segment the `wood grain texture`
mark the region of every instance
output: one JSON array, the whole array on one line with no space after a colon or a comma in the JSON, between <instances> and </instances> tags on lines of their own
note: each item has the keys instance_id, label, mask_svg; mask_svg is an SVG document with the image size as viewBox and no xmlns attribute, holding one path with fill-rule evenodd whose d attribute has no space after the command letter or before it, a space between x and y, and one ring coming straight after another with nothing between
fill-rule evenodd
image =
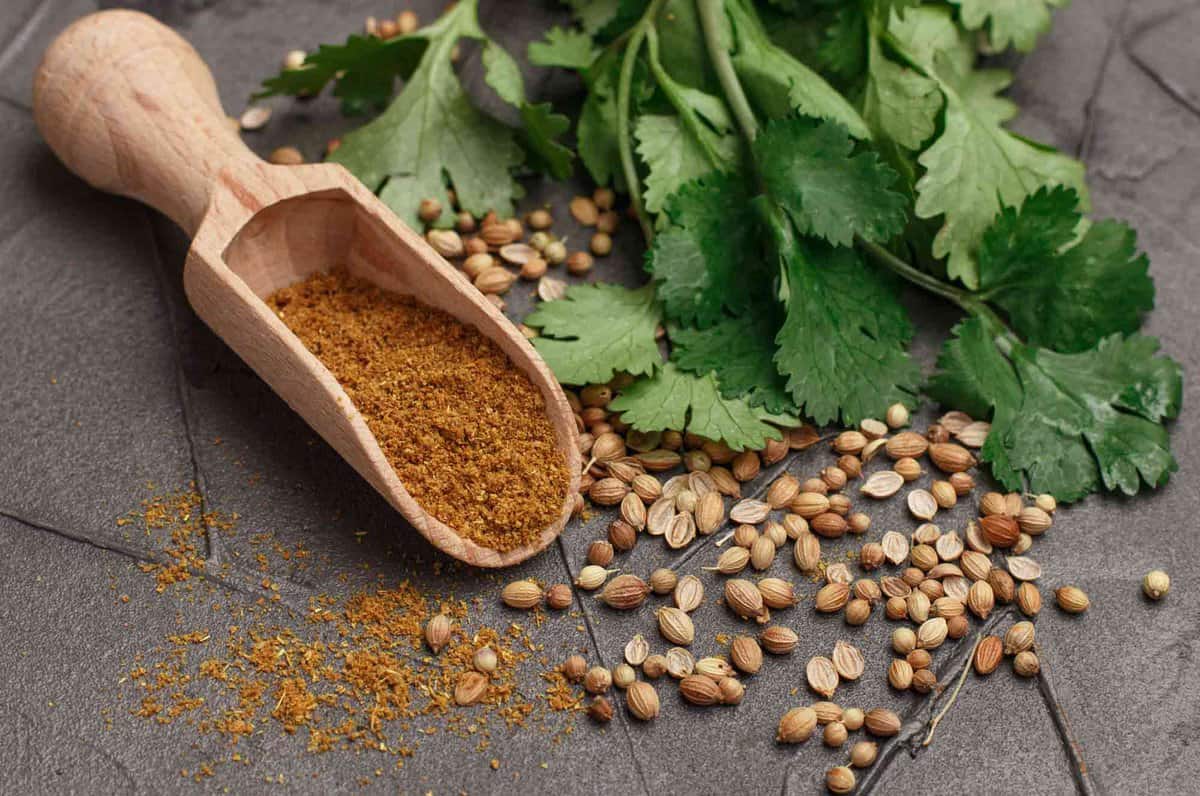
<instances>
[{"instance_id":1,"label":"wood grain texture","mask_svg":"<svg viewBox=\"0 0 1200 796\"><path fill-rule=\"evenodd\" d=\"M574 419L557 381L526 339L454 269L350 174L337 165L276 166L260 160L245 147L223 113L210 71L186 40L147 15L129 11L107 11L83 17L64 31L47 50L34 81L34 114L39 130L64 163L96 188L138 199L159 209L193 236L182 279L195 312L430 542L448 554L475 566L500 567L523 561L555 540L570 516L578 486L580 463ZM412 296L471 325L497 344L541 391L572 477L558 518L530 545L506 552L480 547L425 512L400 482L352 401L327 369L261 301L275 290L338 264L385 289Z\"/></svg>"}]
</instances>

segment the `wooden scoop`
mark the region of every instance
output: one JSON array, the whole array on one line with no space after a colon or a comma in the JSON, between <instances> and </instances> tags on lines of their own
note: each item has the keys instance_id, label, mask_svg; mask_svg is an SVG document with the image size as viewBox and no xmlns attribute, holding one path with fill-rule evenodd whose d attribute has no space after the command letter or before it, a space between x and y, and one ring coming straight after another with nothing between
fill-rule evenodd
<instances>
[{"instance_id":1,"label":"wooden scoop","mask_svg":"<svg viewBox=\"0 0 1200 796\"><path fill-rule=\"evenodd\" d=\"M37 126L60 160L96 188L138 199L162 211L193 237L182 276L186 292L196 313L431 543L449 555L475 566L497 567L515 564L543 549L560 533L571 513L579 483L580 461L573 414L554 377L529 343L469 282L340 165L277 166L261 161L241 141L221 107L212 75L195 50L179 35L145 14L115 9L83 17L60 34L47 51L34 79L34 112ZM337 264L391 292L410 295L459 319L495 342L541 391L572 477L558 517L531 545L503 552L478 545L424 511L401 483L368 427L332 374L261 300L277 290Z\"/></svg>"}]
</instances>

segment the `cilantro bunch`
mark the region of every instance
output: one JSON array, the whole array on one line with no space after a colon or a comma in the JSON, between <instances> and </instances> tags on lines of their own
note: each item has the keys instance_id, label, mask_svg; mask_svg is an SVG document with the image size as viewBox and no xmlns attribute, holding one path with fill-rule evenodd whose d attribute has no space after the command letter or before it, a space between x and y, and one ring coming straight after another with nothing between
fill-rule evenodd
<instances>
[{"instance_id":1,"label":"cilantro bunch","mask_svg":"<svg viewBox=\"0 0 1200 796\"><path fill-rule=\"evenodd\" d=\"M822 424L879 417L893 401L913 406L920 392L993 424L981 456L1005 488L1048 492L1067 502L1099 489L1131 493L1164 483L1176 466L1163 422L1179 413L1181 369L1138 330L1155 294L1132 230L1116 221L1091 221L1082 163L1006 129L1017 108L1000 94L1011 80L1008 71L980 66L979 51L1030 50L1061 0L921 2L917 0L622 0L570 1L578 24L552 30L528 49L533 63L575 70L588 90L576 125L578 154L594 180L627 191L647 240L648 286L634 292L611 286L580 286L525 318L543 334L534 342L564 384L606 381L623 372L637 377L610 406L641 432L684 427L739 447L757 446L780 419L803 414ZM942 349L934 375L926 382L907 351L914 329L897 293L905 281L957 304L966 314ZM670 341L670 361L662 364L653 334L661 321Z\"/></svg>"},{"instance_id":2,"label":"cilantro bunch","mask_svg":"<svg viewBox=\"0 0 1200 796\"><path fill-rule=\"evenodd\" d=\"M1063 0L567 0L576 24L552 29L527 49L533 64L576 71L587 91L574 123L578 158L595 182L627 193L646 240L647 286L576 285L563 300L541 304L524 321L542 332L534 342L563 384L614 383L620 392L609 406L638 432L686 429L738 449L761 446L804 415L821 424L882 416L895 401L914 407L921 393L993 424L981 456L1005 488L1048 492L1067 502L1101 489L1129 493L1164 483L1176 467L1164 422L1179 413L1181 368L1138 330L1155 294L1132 230L1119 222L1086 218L1089 203L1083 163L1007 129L1018 108L1002 95L1011 74L981 62L981 54L1030 50ZM333 155L414 227L421 199L446 199L451 184L463 210L511 216L521 188L513 176L527 165L561 179L571 175L573 153L559 142L572 120L526 98L517 64L478 25L476 0L460 0L431 26L391 40L359 36L309 54L303 66L265 80L263 94L315 95L331 82L346 114L383 111L346 137ZM964 311L928 380L908 354L913 324L897 296L905 284L936 294ZM487 84L520 121L509 126L478 109L455 75L452 53L463 40L478 44ZM671 357L663 363L659 338L664 327Z\"/></svg>"}]
</instances>

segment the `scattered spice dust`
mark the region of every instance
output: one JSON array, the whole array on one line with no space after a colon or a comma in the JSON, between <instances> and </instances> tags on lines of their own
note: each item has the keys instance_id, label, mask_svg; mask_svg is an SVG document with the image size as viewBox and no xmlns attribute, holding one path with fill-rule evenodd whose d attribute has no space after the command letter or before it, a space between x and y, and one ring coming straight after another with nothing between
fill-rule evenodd
<instances>
[{"instance_id":1,"label":"scattered spice dust","mask_svg":"<svg viewBox=\"0 0 1200 796\"><path fill-rule=\"evenodd\" d=\"M229 740L229 762L249 763L241 739L276 734L302 736L308 751L363 750L390 755L398 768L417 751L423 738L449 733L474 740L474 749L491 757L492 727L539 729L557 740L574 729L549 720L556 712L580 710L584 695L557 675L523 624L513 623L503 628L472 626L468 601L428 595L407 579L394 584L347 590L343 595L314 594L299 611L279 602L277 592L263 585L264 597L244 596L238 588L213 603L210 627L180 627L152 649L137 653L120 680L133 692L129 714L162 725L185 722L202 734L216 733ZM143 500L141 508L117 520L119 526L165 537L164 563L142 564L139 568L155 577L157 593L194 595L193 585L231 574L205 571L206 535L216 529L231 537L237 535L236 516L202 512L202 499L193 489ZM473 666L474 651L485 645L495 650L498 664L479 703L466 709L455 705L454 686ZM437 656L424 645L424 625L439 612L452 620L451 640ZM305 553L278 545L269 532L255 531L245 540L291 565ZM517 676L529 668L551 683L544 693L521 693ZM181 774L196 781L212 775L212 762ZM264 566L267 552L254 556Z\"/></svg>"},{"instance_id":2,"label":"scattered spice dust","mask_svg":"<svg viewBox=\"0 0 1200 796\"><path fill-rule=\"evenodd\" d=\"M464 537L502 553L530 543L560 515L570 477L539 391L492 341L442 311L421 304L410 297L389 293L338 268L278 291L267 299L268 305L337 378L370 428L402 483L424 509Z\"/></svg>"}]
</instances>

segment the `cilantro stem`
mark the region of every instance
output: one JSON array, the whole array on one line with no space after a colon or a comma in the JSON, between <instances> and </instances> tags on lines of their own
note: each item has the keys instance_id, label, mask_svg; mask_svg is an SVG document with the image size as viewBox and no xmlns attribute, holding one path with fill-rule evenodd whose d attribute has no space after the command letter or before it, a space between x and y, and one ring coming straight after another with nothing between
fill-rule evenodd
<instances>
[{"instance_id":1,"label":"cilantro stem","mask_svg":"<svg viewBox=\"0 0 1200 796\"><path fill-rule=\"evenodd\" d=\"M857 238L857 245L884 267L915 285L955 303L966 312L981 317L996 330L998 337L1013 341L1017 339L1001 318L978 296L966 290L958 288L912 266L879 244Z\"/></svg>"},{"instance_id":2,"label":"cilantro stem","mask_svg":"<svg viewBox=\"0 0 1200 796\"><path fill-rule=\"evenodd\" d=\"M757 120L735 72L729 52L722 40L719 16L725 13L723 0L697 0L696 5L710 59L727 100L747 141L753 143L757 134Z\"/></svg>"},{"instance_id":3,"label":"cilantro stem","mask_svg":"<svg viewBox=\"0 0 1200 796\"><path fill-rule=\"evenodd\" d=\"M975 298L966 291L955 287L927 273L915 268L879 244L858 238L857 244L883 266L912 283L951 301L967 311L974 311Z\"/></svg>"},{"instance_id":4,"label":"cilantro stem","mask_svg":"<svg viewBox=\"0 0 1200 796\"><path fill-rule=\"evenodd\" d=\"M652 26L664 0L653 0L631 32L629 42L622 59L617 96L617 130L618 148L623 171L633 207L648 245L654 238L653 227L643 205L640 179L633 154L630 124L630 109L633 75L638 55L646 38L647 32Z\"/></svg>"}]
</instances>

